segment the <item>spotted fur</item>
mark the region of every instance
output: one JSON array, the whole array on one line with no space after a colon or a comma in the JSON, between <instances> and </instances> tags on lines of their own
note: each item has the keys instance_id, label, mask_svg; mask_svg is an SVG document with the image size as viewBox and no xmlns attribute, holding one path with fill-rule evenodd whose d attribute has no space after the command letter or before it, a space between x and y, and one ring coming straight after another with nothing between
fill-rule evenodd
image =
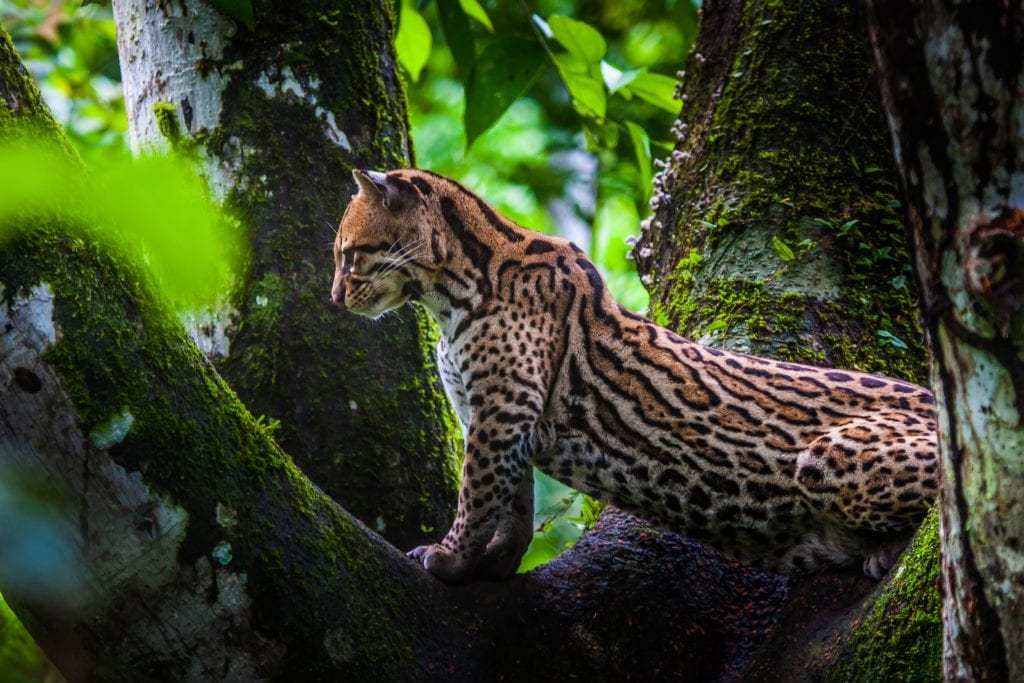
<instances>
[{"instance_id":1,"label":"spotted fur","mask_svg":"<svg viewBox=\"0 0 1024 683\"><path fill-rule=\"evenodd\" d=\"M905 382L848 371L805 366L719 350L691 342L614 303L597 269L573 243L520 228L455 181L423 171L402 170L386 173L355 171L360 188L341 222L335 245L336 271L331 299L353 311L375 317L408 301L418 301L436 318L442 333L436 350L443 383L465 430L465 459L456 520L442 542L409 552L431 573L447 581L505 577L514 572L532 536L532 467L632 513L705 542L735 558L789 574L863 562L864 571L877 578L888 568L936 493L938 476L934 399L926 389Z\"/></svg>"}]
</instances>

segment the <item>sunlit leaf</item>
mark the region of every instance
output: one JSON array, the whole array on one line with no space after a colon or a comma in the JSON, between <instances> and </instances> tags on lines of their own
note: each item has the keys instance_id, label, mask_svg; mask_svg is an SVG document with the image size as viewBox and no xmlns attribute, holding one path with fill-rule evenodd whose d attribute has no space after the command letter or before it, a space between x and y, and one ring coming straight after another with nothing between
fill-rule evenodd
<instances>
[{"instance_id":1,"label":"sunlit leaf","mask_svg":"<svg viewBox=\"0 0 1024 683\"><path fill-rule=\"evenodd\" d=\"M647 72L639 75L623 88L647 102L661 109L673 114L678 114L680 110L680 103L673 98L676 82L673 78L664 75Z\"/></svg>"},{"instance_id":2,"label":"sunlit leaf","mask_svg":"<svg viewBox=\"0 0 1024 683\"><path fill-rule=\"evenodd\" d=\"M567 51L587 64L589 73L593 76L599 75L599 65L605 54L607 49L606 41L597 30L585 23L566 16L555 15L548 18L547 23L554 37Z\"/></svg>"},{"instance_id":3,"label":"sunlit leaf","mask_svg":"<svg viewBox=\"0 0 1024 683\"><path fill-rule=\"evenodd\" d=\"M469 79L476 57L476 50L474 41L467 16L459 0L437 0L438 13L445 40L452 54L460 78L467 87L469 84Z\"/></svg>"},{"instance_id":4,"label":"sunlit leaf","mask_svg":"<svg viewBox=\"0 0 1024 683\"><path fill-rule=\"evenodd\" d=\"M251 30L254 25L254 14L251 0L210 0L211 4L222 13L244 24Z\"/></svg>"},{"instance_id":5,"label":"sunlit leaf","mask_svg":"<svg viewBox=\"0 0 1024 683\"><path fill-rule=\"evenodd\" d=\"M490 32L494 33L494 28L486 11L480 3L476 0L459 0L462 9L465 14L471 17L487 28Z\"/></svg>"},{"instance_id":6,"label":"sunlit leaf","mask_svg":"<svg viewBox=\"0 0 1024 683\"><path fill-rule=\"evenodd\" d=\"M417 81L428 59L432 44L432 37L428 24L420 13L415 8L409 0L405 0L401 7L398 32L395 38L395 46L399 61L409 74L413 81Z\"/></svg>"},{"instance_id":7,"label":"sunlit leaf","mask_svg":"<svg viewBox=\"0 0 1024 683\"><path fill-rule=\"evenodd\" d=\"M640 125L632 121L626 121L625 124L630 136L636 158L639 174L640 189L645 198L652 190L652 160L649 135Z\"/></svg>"},{"instance_id":8,"label":"sunlit leaf","mask_svg":"<svg viewBox=\"0 0 1024 683\"><path fill-rule=\"evenodd\" d=\"M624 71L618 69L607 62L602 60L600 64L601 73L609 92L614 94L621 88L627 85L646 72L646 69L640 69Z\"/></svg>"},{"instance_id":9,"label":"sunlit leaf","mask_svg":"<svg viewBox=\"0 0 1024 683\"><path fill-rule=\"evenodd\" d=\"M466 92L465 122L467 147L471 146L477 137L493 125L509 106L525 92L537 74L544 60L543 50L535 41L516 37L498 38L484 48L474 66Z\"/></svg>"},{"instance_id":10,"label":"sunlit leaf","mask_svg":"<svg viewBox=\"0 0 1024 683\"><path fill-rule=\"evenodd\" d=\"M0 240L11 236L27 214L60 217L64 225L109 245L118 253L133 256L151 272L169 302L183 310L196 309L215 304L245 254L244 236L230 227L209 200L203 182L180 163L166 157L149 157L138 160L111 161L86 171L63 156L37 144L8 144L0 150L0 188Z\"/></svg>"},{"instance_id":11,"label":"sunlit leaf","mask_svg":"<svg viewBox=\"0 0 1024 683\"><path fill-rule=\"evenodd\" d=\"M603 81L588 74L582 62L572 54L557 54L555 60L560 74L572 98L574 107L581 115L603 119L606 113L606 96Z\"/></svg>"}]
</instances>

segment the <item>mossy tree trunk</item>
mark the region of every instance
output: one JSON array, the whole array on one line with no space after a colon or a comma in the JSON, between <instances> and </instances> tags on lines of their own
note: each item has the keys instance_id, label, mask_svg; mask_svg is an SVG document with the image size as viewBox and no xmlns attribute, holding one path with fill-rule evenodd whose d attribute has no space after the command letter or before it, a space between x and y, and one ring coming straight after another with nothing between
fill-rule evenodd
<instances>
[{"instance_id":1,"label":"mossy tree trunk","mask_svg":"<svg viewBox=\"0 0 1024 683\"><path fill-rule=\"evenodd\" d=\"M410 163L406 102L392 47L393 2L352 0L254 1L251 26L219 13L210 2L113 1L131 139L135 149L170 145L199 159L212 188L249 233L253 251L247 269L223 309L191 321L190 331L249 409L279 423L276 437L306 474L347 509L402 548L425 543L451 522L457 472L455 452L459 436L434 370L433 325L412 307L376 323L333 308L328 296L333 270L330 246L343 209L354 192L352 168L395 168Z\"/></svg>"},{"instance_id":2,"label":"mossy tree trunk","mask_svg":"<svg viewBox=\"0 0 1024 683\"><path fill-rule=\"evenodd\" d=\"M698 545L620 515L610 515L574 549L542 568L507 582L452 588L439 583L332 502L303 476L206 361L177 319L152 295L146 274L106 252L86 231L69 237L59 223L34 220L0 245L0 437L3 465L45 472L47 489L64 492L59 510L77 548L81 590L56 594L45 584L30 596L0 584L0 590L41 647L69 680L251 680L288 677L305 680L492 680L500 677L706 680L750 656L771 620L786 582L701 553ZM0 138L24 134L66 145L4 31L0 30Z\"/></svg>"},{"instance_id":3,"label":"mossy tree trunk","mask_svg":"<svg viewBox=\"0 0 1024 683\"><path fill-rule=\"evenodd\" d=\"M650 276L654 319L704 343L813 364L853 368L921 382L925 378L926 360L896 197L896 180L874 83L864 17L850 4L827 2L793 3L764 0L741 3L722 0L704 3L700 35L686 66L681 117L675 128L677 147L656 181L652 217L636 250L640 272ZM935 580L938 564L937 534L932 523L879 588L853 573L827 574L796 583L772 635L745 675L759 680L890 680L899 675L938 677L940 626Z\"/></svg>"},{"instance_id":4,"label":"mossy tree trunk","mask_svg":"<svg viewBox=\"0 0 1024 683\"><path fill-rule=\"evenodd\" d=\"M1021 2L948 4L916 1L904 3L871 2L871 29L897 161L907 201L906 212L922 294L922 306L933 360L932 379L939 403L940 440L944 477L941 498L944 673L946 680L996 681L1024 679L1024 556L1021 545L1024 538L1024 190L1024 50L1024 6Z\"/></svg>"}]
</instances>

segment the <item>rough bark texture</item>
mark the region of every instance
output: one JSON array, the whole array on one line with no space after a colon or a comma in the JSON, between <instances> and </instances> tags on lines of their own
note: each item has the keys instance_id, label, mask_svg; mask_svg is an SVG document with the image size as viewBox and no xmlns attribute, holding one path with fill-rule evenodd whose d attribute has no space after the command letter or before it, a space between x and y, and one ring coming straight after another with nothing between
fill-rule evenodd
<instances>
[{"instance_id":1,"label":"rough bark texture","mask_svg":"<svg viewBox=\"0 0 1024 683\"><path fill-rule=\"evenodd\" d=\"M679 144L656 183L653 220L637 248L639 272L654 276L651 310L656 319L702 341L770 356L862 370L914 380L926 378L925 354L912 293L904 284L910 274L895 198L895 178L877 102L862 17L846 3L764 1L756 2L708 2L703 9L703 29L686 68L682 114L674 129ZM793 251L794 259L784 261L772 242L779 239ZM906 342L907 349L886 342L878 334L883 330Z\"/></svg>"},{"instance_id":2,"label":"rough bark texture","mask_svg":"<svg viewBox=\"0 0 1024 683\"><path fill-rule=\"evenodd\" d=\"M1024 589L1019 578L1024 574L1024 501L1024 230L1024 50L1024 6L1019 2L914 2L902 3L870 2L873 40L896 157L907 201L907 216L933 360L933 381L940 408L940 437L944 476L941 500L943 605L945 618L944 673L946 680L1021 680L1024 676Z\"/></svg>"},{"instance_id":3,"label":"rough bark texture","mask_svg":"<svg viewBox=\"0 0 1024 683\"><path fill-rule=\"evenodd\" d=\"M925 356L908 281L910 272L895 195L896 182L875 90L863 17L850 6L834 2L790 3L765 0L757 2L705 2L698 41L686 66L682 115L674 129L679 144L655 184L654 215L637 248L639 270L652 278L652 314L661 322L705 343L798 361L853 368L919 381L924 379ZM755 680L891 680L896 677L938 677L941 622L936 584L938 545L934 525L923 530L904 559L877 588L854 573L826 574L796 583L779 616L778 624L743 677ZM906 347L888 341L896 336Z\"/></svg>"},{"instance_id":4,"label":"rough bark texture","mask_svg":"<svg viewBox=\"0 0 1024 683\"><path fill-rule=\"evenodd\" d=\"M253 3L255 20L251 29L217 12L210 3L197 1L115 0L114 5L131 138L135 149L171 144L186 154L198 154L212 187L251 235L252 253L248 268L223 312L194 321L191 332L250 410L280 422L276 436L302 469L338 502L401 548L419 545L450 524L457 476L457 428L446 407L434 367L433 324L412 307L377 323L332 308L327 297L333 270L330 246L340 216L354 190L351 168L395 168L410 163L405 92L396 74L391 3L324 0Z\"/></svg>"}]
</instances>

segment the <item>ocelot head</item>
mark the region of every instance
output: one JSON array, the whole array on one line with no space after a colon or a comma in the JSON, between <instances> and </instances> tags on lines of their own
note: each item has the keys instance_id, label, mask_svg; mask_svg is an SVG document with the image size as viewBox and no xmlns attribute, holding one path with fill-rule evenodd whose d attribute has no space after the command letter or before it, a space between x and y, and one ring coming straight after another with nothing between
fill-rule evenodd
<instances>
[{"instance_id":1,"label":"ocelot head","mask_svg":"<svg viewBox=\"0 0 1024 683\"><path fill-rule=\"evenodd\" d=\"M431 280L438 267L432 256L429 208L422 194L413 183L394 173L354 170L353 175L359 187L345 211L334 242L335 274L331 295L332 303L357 313L375 318L421 295L425 284ZM411 175L414 171L398 172Z\"/></svg>"}]
</instances>

